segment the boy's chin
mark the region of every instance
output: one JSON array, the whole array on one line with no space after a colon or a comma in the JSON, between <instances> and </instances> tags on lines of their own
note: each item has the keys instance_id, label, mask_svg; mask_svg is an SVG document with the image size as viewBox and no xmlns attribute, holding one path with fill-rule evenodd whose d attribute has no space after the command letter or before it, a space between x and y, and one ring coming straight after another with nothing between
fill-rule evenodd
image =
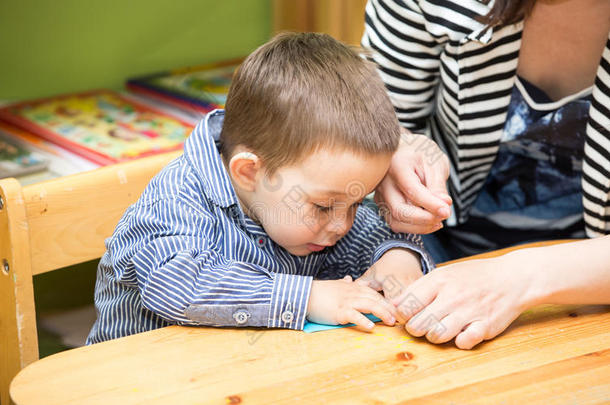
<instances>
[{"instance_id":1,"label":"boy's chin","mask_svg":"<svg viewBox=\"0 0 610 405\"><path fill-rule=\"evenodd\" d=\"M284 249L294 256L306 256L314 252L311 251L311 250L304 246L299 246L301 247L284 247Z\"/></svg>"}]
</instances>

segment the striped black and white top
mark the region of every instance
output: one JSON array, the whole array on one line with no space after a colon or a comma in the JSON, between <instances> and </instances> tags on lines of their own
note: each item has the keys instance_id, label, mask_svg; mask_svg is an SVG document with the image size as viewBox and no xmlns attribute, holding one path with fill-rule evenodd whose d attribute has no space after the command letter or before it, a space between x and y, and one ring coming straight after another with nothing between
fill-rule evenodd
<instances>
[{"instance_id":1,"label":"striped black and white top","mask_svg":"<svg viewBox=\"0 0 610 405\"><path fill-rule=\"evenodd\" d=\"M420 253L424 273L432 267L419 236L393 233L382 218L366 207L359 207L351 230L333 246L306 256L292 256L267 235L262 227L244 214L217 149L217 144L224 117L224 111L217 110L207 115L197 126L185 143L184 154L165 167L149 184L138 201L127 210L111 237L106 240L107 251L99 263L95 293L95 303L98 316L87 340L90 344L170 325L253 326L261 327L303 329L312 279L338 279L347 275L358 278L389 249L399 246Z\"/></svg>"},{"instance_id":2,"label":"striped black and white top","mask_svg":"<svg viewBox=\"0 0 610 405\"><path fill-rule=\"evenodd\" d=\"M466 222L470 210L489 173L497 153L515 80L523 27L523 22L503 27L489 27L477 21L476 17L487 14L489 7L476 0L370 0L366 7L365 32L362 41L363 47L371 50L381 76L386 85L401 124L412 131L426 133L446 152L452 164L448 187L454 201L453 212L448 221L448 226ZM592 100L587 127L583 164L582 189L585 225L588 236L592 237L610 233L610 35L601 59L592 93Z\"/></svg>"}]
</instances>

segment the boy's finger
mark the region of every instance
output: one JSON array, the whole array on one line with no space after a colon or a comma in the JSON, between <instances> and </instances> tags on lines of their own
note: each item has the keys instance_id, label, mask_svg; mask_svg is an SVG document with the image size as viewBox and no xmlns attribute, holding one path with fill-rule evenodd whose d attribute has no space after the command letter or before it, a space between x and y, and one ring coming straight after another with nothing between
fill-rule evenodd
<instances>
[{"instance_id":1,"label":"boy's finger","mask_svg":"<svg viewBox=\"0 0 610 405\"><path fill-rule=\"evenodd\" d=\"M375 280L374 276L365 273L365 274L353 281L358 285L372 289L375 291L381 291L382 287L380 283L376 280Z\"/></svg>"},{"instance_id":2,"label":"boy's finger","mask_svg":"<svg viewBox=\"0 0 610 405\"><path fill-rule=\"evenodd\" d=\"M382 306L386 308L395 319L398 315L397 307L391 303L391 302L378 292L366 286L361 292L360 298L367 299ZM366 312L364 309L362 312Z\"/></svg>"},{"instance_id":3,"label":"boy's finger","mask_svg":"<svg viewBox=\"0 0 610 405\"><path fill-rule=\"evenodd\" d=\"M379 303L381 305L390 313L392 317L391 321L391 325L394 325L399 315L398 314L398 309L387 299L383 298Z\"/></svg>"},{"instance_id":4,"label":"boy's finger","mask_svg":"<svg viewBox=\"0 0 610 405\"><path fill-rule=\"evenodd\" d=\"M391 326L395 325L396 319L396 309L391 305L386 305L385 300L377 301L370 300L370 299L363 298L354 302L353 308L358 311L362 313L371 313L381 319L386 325Z\"/></svg>"},{"instance_id":5,"label":"boy's finger","mask_svg":"<svg viewBox=\"0 0 610 405\"><path fill-rule=\"evenodd\" d=\"M378 292L382 291L382 287L380 283L373 279L358 279L354 282L362 286L370 289L376 292Z\"/></svg>"},{"instance_id":6,"label":"boy's finger","mask_svg":"<svg viewBox=\"0 0 610 405\"><path fill-rule=\"evenodd\" d=\"M345 323L351 323L355 324L358 329L368 332L374 328L375 324L365 316L361 313L354 309L348 309L345 315Z\"/></svg>"},{"instance_id":7,"label":"boy's finger","mask_svg":"<svg viewBox=\"0 0 610 405\"><path fill-rule=\"evenodd\" d=\"M353 281L357 284L365 286L370 287L370 283L375 280L365 274L363 274L363 275L355 280Z\"/></svg>"},{"instance_id":8,"label":"boy's finger","mask_svg":"<svg viewBox=\"0 0 610 405\"><path fill-rule=\"evenodd\" d=\"M408 321L400 311L397 311L397 315L396 320L397 323L402 325L406 325L407 320Z\"/></svg>"}]
</instances>

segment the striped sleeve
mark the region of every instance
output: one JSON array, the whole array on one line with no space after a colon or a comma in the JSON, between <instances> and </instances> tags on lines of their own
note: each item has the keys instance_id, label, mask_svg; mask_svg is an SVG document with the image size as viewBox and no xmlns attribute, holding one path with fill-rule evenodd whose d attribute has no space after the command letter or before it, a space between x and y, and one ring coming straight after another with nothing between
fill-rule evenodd
<instances>
[{"instance_id":1,"label":"striped sleeve","mask_svg":"<svg viewBox=\"0 0 610 405\"><path fill-rule=\"evenodd\" d=\"M584 215L587 234L590 237L600 236L610 233L610 201L608 197L610 193L610 52L610 36L603 51L592 95L592 100L587 128L583 166L583 176L582 180Z\"/></svg>"},{"instance_id":2,"label":"striped sleeve","mask_svg":"<svg viewBox=\"0 0 610 405\"><path fill-rule=\"evenodd\" d=\"M118 280L138 288L143 306L168 321L186 325L279 327L301 330L304 324L312 277L275 273L256 264L233 260L223 256L215 246L217 238L214 222L211 217L199 212L176 200L163 200L151 204L140 206L131 213L128 226L122 226L123 235L114 235L114 239L123 245L112 246L119 258L125 249L135 250L129 266L112 266L123 274L116 274Z\"/></svg>"},{"instance_id":3,"label":"striped sleeve","mask_svg":"<svg viewBox=\"0 0 610 405\"><path fill-rule=\"evenodd\" d=\"M422 272L425 274L434 268L434 263L426 251L420 236L413 234L396 233L392 231L382 217L367 207L359 207L352 228L333 248L329 253L317 277L327 279L339 279L349 274L354 280L359 277L375 263L384 253L393 248L405 248L416 253L420 256Z\"/></svg>"},{"instance_id":4,"label":"striped sleeve","mask_svg":"<svg viewBox=\"0 0 610 405\"><path fill-rule=\"evenodd\" d=\"M370 0L366 6L365 23L365 31L361 43L364 48L371 51L373 61L377 64L379 73L385 84L401 125L414 132L425 132L427 128L427 120L433 112L435 91L439 79L440 55L442 48L438 38L428 31L423 13L415 1Z\"/></svg>"}]
</instances>

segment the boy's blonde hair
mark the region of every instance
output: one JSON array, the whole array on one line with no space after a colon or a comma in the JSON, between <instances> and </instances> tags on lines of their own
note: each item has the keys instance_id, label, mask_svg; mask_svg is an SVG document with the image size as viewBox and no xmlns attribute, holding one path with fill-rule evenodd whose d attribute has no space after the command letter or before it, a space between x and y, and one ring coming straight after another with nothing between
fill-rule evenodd
<instances>
[{"instance_id":1,"label":"boy's blonde hair","mask_svg":"<svg viewBox=\"0 0 610 405\"><path fill-rule=\"evenodd\" d=\"M256 153L270 173L282 166L298 162L320 148L339 148L362 154L393 153L398 146L400 134L398 122L384 86L373 64L360 57L355 51L326 34L310 33L285 33L278 35L248 56L234 75L225 106L225 117L220 139L223 157L228 161L237 145L242 145Z\"/></svg>"}]
</instances>

